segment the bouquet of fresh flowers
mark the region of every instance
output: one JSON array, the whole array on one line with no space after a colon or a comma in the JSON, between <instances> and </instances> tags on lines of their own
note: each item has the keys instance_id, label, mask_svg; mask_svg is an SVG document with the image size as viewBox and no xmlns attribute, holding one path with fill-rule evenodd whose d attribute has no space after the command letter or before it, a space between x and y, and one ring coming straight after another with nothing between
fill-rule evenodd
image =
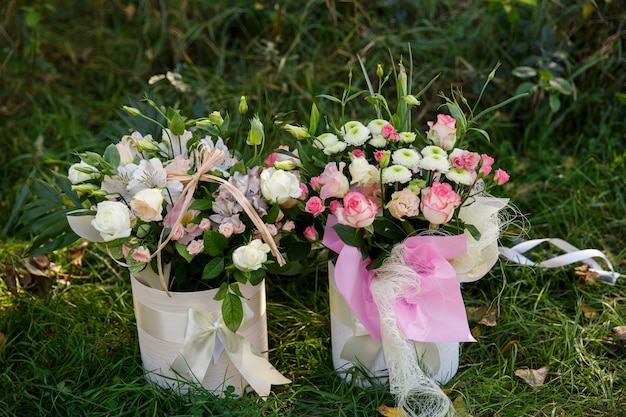
<instances>
[{"instance_id":1,"label":"bouquet of fresh flowers","mask_svg":"<svg viewBox=\"0 0 626 417\"><path fill-rule=\"evenodd\" d=\"M110 256L148 287L162 290L154 295L217 289L214 299L221 310L220 317L190 311L188 325L194 315L216 329L221 322L227 328L212 333L210 345L197 345L208 350L203 356L193 352L195 342L190 339L191 326L184 334L186 346L172 366L180 372L190 368L201 382L212 354L215 363L224 349L237 357L235 361L253 363L259 355L237 331L247 319L250 326L250 309L243 300L251 297L245 288L263 283L268 266L285 264L277 245L281 235L294 227L282 219L280 204L302 197L303 190L296 174L261 166L266 129L258 116L252 117L246 136L242 119L230 144L228 140L230 119L215 111L207 117L186 120L173 108L163 109L149 98L147 107L137 104L124 108L129 125L139 127L107 147L103 155L92 152L79 153L80 161L69 168L67 178L59 181L69 200L65 209L48 212L43 219L65 221L73 230L49 244L53 249L65 245L79 236L104 245ZM235 340L250 351L248 356L229 351L228 344ZM45 200L34 203L26 217L47 207ZM190 358L195 355L204 366L194 370ZM258 303L264 321L264 289ZM271 383L284 383L288 381L278 374ZM137 299L135 305L139 323L140 317Z\"/></svg>"},{"instance_id":2,"label":"bouquet of fresh flowers","mask_svg":"<svg viewBox=\"0 0 626 417\"><path fill-rule=\"evenodd\" d=\"M381 91L392 74L385 75L381 65L377 67L378 87L376 92L366 74L367 90L352 92L350 85L341 98L325 95L319 96L341 105L341 119L335 124L327 117L325 129L318 133L319 111L314 104L308 128L286 124L285 129L298 139L295 152L282 152L298 157L300 174L310 183L306 199L300 205L318 229L308 231L309 236L323 235L323 244L336 253L331 291L335 285L358 320L373 338L382 342L392 389L406 412L422 407L438 415L449 407L449 399L437 388L428 389L433 370L423 372L412 342L451 342L472 341L460 290L460 283L477 280L486 274L498 259L498 240L502 226L498 212L507 206L509 200L492 197L488 192L509 181L509 174L495 166L494 157L465 149L470 134L489 138L488 134L477 126L477 122L486 112L506 104L509 100L478 115L459 91L453 91L452 97L440 95L449 114L442 113L421 129L412 128L411 107L420 105L419 98L430 84L418 94L411 94L410 77L401 63L394 71L397 96L397 109L393 111ZM373 105L374 114L359 120L345 119L345 108L350 101L363 96ZM436 398L425 406L419 404L407 405L413 397L426 398ZM367 363L365 353L352 362Z\"/></svg>"}]
</instances>

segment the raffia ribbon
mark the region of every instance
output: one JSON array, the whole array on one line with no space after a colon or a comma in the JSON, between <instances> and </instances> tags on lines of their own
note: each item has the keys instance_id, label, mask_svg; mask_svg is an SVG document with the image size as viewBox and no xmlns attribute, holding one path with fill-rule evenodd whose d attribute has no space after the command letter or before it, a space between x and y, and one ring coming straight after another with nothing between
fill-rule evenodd
<instances>
[{"instance_id":1,"label":"raffia ribbon","mask_svg":"<svg viewBox=\"0 0 626 417\"><path fill-rule=\"evenodd\" d=\"M182 222L184 216L191 205L195 191L201 181L218 183L224 186L233 196L242 207L257 228L263 240L270 248L271 253L275 256L280 266L286 264L284 259L265 224L243 193L227 181L222 178L207 173L225 159L226 155L222 150L215 148L210 150L203 146L195 151L196 167L196 173L192 175L180 173L167 173L167 179L178 181L185 185L181 194L173 206L176 208L182 205L177 218L171 230L176 229ZM169 295L168 287L164 277L161 255L161 251L171 239L171 233L164 238L165 228L161 234L156 252L152 256L156 256L159 279L164 290Z\"/></svg>"}]
</instances>

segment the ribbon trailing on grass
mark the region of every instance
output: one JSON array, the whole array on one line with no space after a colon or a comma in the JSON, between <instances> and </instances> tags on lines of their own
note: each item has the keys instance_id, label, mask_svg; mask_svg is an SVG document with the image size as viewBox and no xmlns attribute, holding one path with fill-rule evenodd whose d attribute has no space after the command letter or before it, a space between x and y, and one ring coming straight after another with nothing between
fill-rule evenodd
<instances>
[{"instance_id":1,"label":"ribbon trailing on grass","mask_svg":"<svg viewBox=\"0 0 626 417\"><path fill-rule=\"evenodd\" d=\"M506 247L500 247L499 252L501 256L517 264L528 266L537 266L545 268L552 268L564 266L579 262L583 262L590 267L589 271L596 273L600 279L611 284L615 283L620 274L614 270L613 266L604 253L596 249L588 249L580 250L566 241L556 238L544 238L542 239L534 239L520 243L510 248ZM543 243L549 243L564 251L566 253L540 262L535 262L523 254ZM593 258L602 258L610 271L605 271Z\"/></svg>"}]
</instances>

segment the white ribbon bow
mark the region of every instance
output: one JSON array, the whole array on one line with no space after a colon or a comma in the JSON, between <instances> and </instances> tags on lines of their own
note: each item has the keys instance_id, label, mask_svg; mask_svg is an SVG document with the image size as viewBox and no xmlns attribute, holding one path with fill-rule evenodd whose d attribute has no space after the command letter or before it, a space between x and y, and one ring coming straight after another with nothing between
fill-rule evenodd
<instances>
[{"instance_id":1,"label":"white ribbon bow","mask_svg":"<svg viewBox=\"0 0 626 417\"><path fill-rule=\"evenodd\" d=\"M272 385L286 384L292 382L280 374L242 334L233 332L227 328L220 313L216 313L189 309L187 325L185 336L185 342L177 357L171 365L172 369L180 373L191 372L199 382L203 380L212 359L215 364L224 351L234 366L259 396L264 397L268 396Z\"/></svg>"}]
</instances>

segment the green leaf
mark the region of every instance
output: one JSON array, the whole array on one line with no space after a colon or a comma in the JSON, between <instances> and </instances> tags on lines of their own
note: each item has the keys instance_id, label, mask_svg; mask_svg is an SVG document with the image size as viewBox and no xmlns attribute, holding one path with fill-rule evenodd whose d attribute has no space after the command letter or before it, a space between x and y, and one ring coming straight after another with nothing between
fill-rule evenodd
<instances>
[{"instance_id":1,"label":"green leaf","mask_svg":"<svg viewBox=\"0 0 626 417\"><path fill-rule=\"evenodd\" d=\"M296 242L293 244L288 246L286 251L286 255L290 262L297 262L306 259L311 252L312 246L310 242Z\"/></svg>"},{"instance_id":2,"label":"green leaf","mask_svg":"<svg viewBox=\"0 0 626 417\"><path fill-rule=\"evenodd\" d=\"M551 109L552 112L555 113L560 109L561 105L561 103L559 97L555 94L550 94L549 97L549 105Z\"/></svg>"},{"instance_id":3,"label":"green leaf","mask_svg":"<svg viewBox=\"0 0 626 417\"><path fill-rule=\"evenodd\" d=\"M238 284L233 284L229 285L229 288L232 293L241 298L245 298L242 293Z\"/></svg>"},{"instance_id":4,"label":"green leaf","mask_svg":"<svg viewBox=\"0 0 626 417\"><path fill-rule=\"evenodd\" d=\"M469 130L478 132L480 134L489 142L490 141L490 137L489 135L485 130L477 128L470 128Z\"/></svg>"},{"instance_id":5,"label":"green leaf","mask_svg":"<svg viewBox=\"0 0 626 417\"><path fill-rule=\"evenodd\" d=\"M63 201L59 194L57 190L49 184L41 180L36 179L32 185L31 192L36 196L51 202L59 206L63 205Z\"/></svg>"},{"instance_id":6,"label":"green leaf","mask_svg":"<svg viewBox=\"0 0 626 417\"><path fill-rule=\"evenodd\" d=\"M549 83L550 86L560 93L564 95L571 95L573 91L570 82L565 79L561 77L557 77L550 80Z\"/></svg>"},{"instance_id":7,"label":"green leaf","mask_svg":"<svg viewBox=\"0 0 626 417\"><path fill-rule=\"evenodd\" d=\"M253 285L258 285L264 280L265 276L265 269L261 268L260 269L253 271L252 270L249 274L249 282Z\"/></svg>"},{"instance_id":8,"label":"green leaf","mask_svg":"<svg viewBox=\"0 0 626 417\"><path fill-rule=\"evenodd\" d=\"M214 258L207 263L203 271L202 280L210 280L217 277L221 276L225 268L225 263L224 258L220 257L218 258Z\"/></svg>"},{"instance_id":9,"label":"green leaf","mask_svg":"<svg viewBox=\"0 0 626 417\"><path fill-rule=\"evenodd\" d=\"M213 257L223 255L224 251L228 245L228 240L225 236L218 232L209 230L204 232L204 252Z\"/></svg>"},{"instance_id":10,"label":"green leaf","mask_svg":"<svg viewBox=\"0 0 626 417\"><path fill-rule=\"evenodd\" d=\"M112 167L117 168L120 164L121 158L119 152L117 148L114 144L110 144L105 150L104 155L104 160L109 163Z\"/></svg>"},{"instance_id":11,"label":"green leaf","mask_svg":"<svg viewBox=\"0 0 626 417\"><path fill-rule=\"evenodd\" d=\"M527 66L520 66L515 68L511 71L512 75L517 76L515 77L526 79L524 78L529 78L533 77L537 75L537 70L534 68Z\"/></svg>"},{"instance_id":12,"label":"green leaf","mask_svg":"<svg viewBox=\"0 0 626 417\"><path fill-rule=\"evenodd\" d=\"M222 303L222 313L224 321L226 325L231 331L236 332L241 324L243 317L243 308L241 300L237 295L229 293L227 294Z\"/></svg>"},{"instance_id":13,"label":"green leaf","mask_svg":"<svg viewBox=\"0 0 626 417\"><path fill-rule=\"evenodd\" d=\"M321 94L316 97L324 98L331 101L338 103L341 103L341 100L333 96L332 96L325 94Z\"/></svg>"},{"instance_id":14,"label":"green leaf","mask_svg":"<svg viewBox=\"0 0 626 417\"><path fill-rule=\"evenodd\" d=\"M280 206L277 204L273 204L268 211L267 215L263 219L265 223L275 223L277 218L280 213Z\"/></svg>"},{"instance_id":15,"label":"green leaf","mask_svg":"<svg viewBox=\"0 0 626 417\"><path fill-rule=\"evenodd\" d=\"M516 88L515 95L523 94L527 94L531 92L532 89L536 87L536 84L531 82L525 82L523 83L522 83Z\"/></svg>"},{"instance_id":16,"label":"green leaf","mask_svg":"<svg viewBox=\"0 0 626 417\"><path fill-rule=\"evenodd\" d=\"M188 250L187 249L187 245L184 245L178 242L175 242L175 247L179 255L189 263L196 255L194 254L190 254Z\"/></svg>"},{"instance_id":17,"label":"green leaf","mask_svg":"<svg viewBox=\"0 0 626 417\"><path fill-rule=\"evenodd\" d=\"M198 199L193 201L188 210L200 210L200 211L204 210L208 210L212 208L212 200L200 199Z\"/></svg>"},{"instance_id":18,"label":"green leaf","mask_svg":"<svg viewBox=\"0 0 626 417\"><path fill-rule=\"evenodd\" d=\"M625 105L626 105L626 94L624 93L616 92L615 95L619 102Z\"/></svg>"},{"instance_id":19,"label":"green leaf","mask_svg":"<svg viewBox=\"0 0 626 417\"><path fill-rule=\"evenodd\" d=\"M336 232L341 240L347 245L360 248L362 246L363 240L359 230L355 228L345 225L337 224L332 227Z\"/></svg>"},{"instance_id":20,"label":"green leaf","mask_svg":"<svg viewBox=\"0 0 626 417\"><path fill-rule=\"evenodd\" d=\"M246 272L239 270L235 270L234 274L233 274L236 281L242 284L246 284L247 283L249 278L249 274Z\"/></svg>"},{"instance_id":21,"label":"green leaf","mask_svg":"<svg viewBox=\"0 0 626 417\"><path fill-rule=\"evenodd\" d=\"M228 293L228 285L226 282L222 282L214 298L217 302L218 301L225 299Z\"/></svg>"}]
</instances>

